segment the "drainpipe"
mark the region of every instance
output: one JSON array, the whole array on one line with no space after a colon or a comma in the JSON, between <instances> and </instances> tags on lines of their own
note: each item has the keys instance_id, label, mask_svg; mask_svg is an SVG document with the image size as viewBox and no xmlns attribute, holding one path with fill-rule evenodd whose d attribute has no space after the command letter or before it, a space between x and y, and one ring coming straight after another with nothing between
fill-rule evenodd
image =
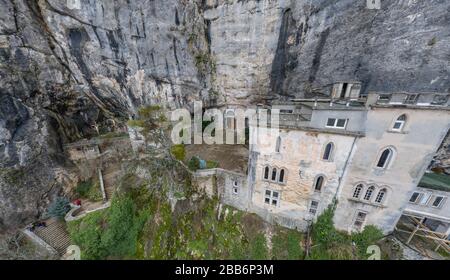
<instances>
[{"instance_id":1,"label":"drainpipe","mask_svg":"<svg viewBox=\"0 0 450 280\"><path fill-rule=\"evenodd\" d=\"M351 150L349 155L347 158L342 174L339 178L339 183L334 199L334 204L333 206L335 207L337 202L337 198L339 197L342 190L342 182L344 177L346 176L351 159L353 156L354 155L357 138L356 135L353 141Z\"/></svg>"}]
</instances>

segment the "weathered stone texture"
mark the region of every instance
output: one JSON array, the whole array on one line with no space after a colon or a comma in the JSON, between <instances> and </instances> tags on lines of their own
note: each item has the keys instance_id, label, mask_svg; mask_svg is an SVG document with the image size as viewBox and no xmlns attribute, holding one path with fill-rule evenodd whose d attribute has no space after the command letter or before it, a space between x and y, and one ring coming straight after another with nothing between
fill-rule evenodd
<instances>
[{"instance_id":1,"label":"weathered stone texture","mask_svg":"<svg viewBox=\"0 0 450 280\"><path fill-rule=\"evenodd\" d=\"M364 94L369 90L401 91L449 91L449 2L444 0L416 1L396 0L383 2L382 10L365 10L364 1L350 0L279 0L191 0L81 1L81 10L69 9L66 1L50 0L0 0L0 169L4 175L25 170L22 182L11 183L7 175L0 178L0 207L0 229L16 226L33 219L42 211L24 209L44 208L46 202L59 193L63 184L61 180L55 185L56 171L65 170L61 144L94 134L93 125L99 125L101 131L105 130L108 119L126 120L141 104L165 104L172 108L189 105L189 101L202 99L211 104L230 103L249 104L280 96L302 96L312 88L320 87L341 79L362 80Z\"/></svg>"}]
</instances>

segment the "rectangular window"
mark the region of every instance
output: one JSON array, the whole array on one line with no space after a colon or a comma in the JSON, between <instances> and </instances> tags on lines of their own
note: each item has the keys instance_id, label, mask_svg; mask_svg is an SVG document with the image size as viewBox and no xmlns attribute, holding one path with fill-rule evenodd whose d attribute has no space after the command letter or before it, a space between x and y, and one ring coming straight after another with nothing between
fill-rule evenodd
<instances>
[{"instance_id":1,"label":"rectangular window","mask_svg":"<svg viewBox=\"0 0 450 280\"><path fill-rule=\"evenodd\" d=\"M436 208L440 208L443 204L445 198L442 196L437 196L436 198L435 196L432 206Z\"/></svg>"},{"instance_id":2,"label":"rectangular window","mask_svg":"<svg viewBox=\"0 0 450 280\"><path fill-rule=\"evenodd\" d=\"M313 215L315 216L316 215L319 204L319 202L317 201L313 201L315 200L311 201L309 212Z\"/></svg>"},{"instance_id":3,"label":"rectangular window","mask_svg":"<svg viewBox=\"0 0 450 280\"><path fill-rule=\"evenodd\" d=\"M406 97L405 102L403 103L408 104L415 104L417 102L419 95L417 94L408 94Z\"/></svg>"},{"instance_id":4,"label":"rectangular window","mask_svg":"<svg viewBox=\"0 0 450 280\"><path fill-rule=\"evenodd\" d=\"M379 103L388 103L390 101L391 95L379 95L378 99Z\"/></svg>"},{"instance_id":5,"label":"rectangular window","mask_svg":"<svg viewBox=\"0 0 450 280\"><path fill-rule=\"evenodd\" d=\"M347 119L338 119L330 118L327 120L327 124L326 127L342 129L346 129Z\"/></svg>"},{"instance_id":6,"label":"rectangular window","mask_svg":"<svg viewBox=\"0 0 450 280\"><path fill-rule=\"evenodd\" d=\"M433 99L433 102L430 104L437 105L442 105L446 103L447 103L448 99L448 96L442 95L435 95Z\"/></svg>"},{"instance_id":7,"label":"rectangular window","mask_svg":"<svg viewBox=\"0 0 450 280\"><path fill-rule=\"evenodd\" d=\"M280 112L282 114L293 114L293 110L285 109L281 109Z\"/></svg>"},{"instance_id":8,"label":"rectangular window","mask_svg":"<svg viewBox=\"0 0 450 280\"><path fill-rule=\"evenodd\" d=\"M427 194L423 194L421 197L419 204L423 205L427 205L431 196L429 193L425 193Z\"/></svg>"},{"instance_id":9,"label":"rectangular window","mask_svg":"<svg viewBox=\"0 0 450 280\"><path fill-rule=\"evenodd\" d=\"M327 122L327 126L329 127L333 127L335 125L336 119L332 118L329 118Z\"/></svg>"},{"instance_id":10,"label":"rectangular window","mask_svg":"<svg viewBox=\"0 0 450 280\"><path fill-rule=\"evenodd\" d=\"M341 128L345 128L347 120L345 119L338 119L336 126L336 127Z\"/></svg>"},{"instance_id":11,"label":"rectangular window","mask_svg":"<svg viewBox=\"0 0 450 280\"><path fill-rule=\"evenodd\" d=\"M266 190L265 195L265 200L264 198L265 203L271 206L277 206L279 205L279 201L280 197L279 192L270 190Z\"/></svg>"},{"instance_id":12,"label":"rectangular window","mask_svg":"<svg viewBox=\"0 0 450 280\"><path fill-rule=\"evenodd\" d=\"M414 192L409 201L409 202L413 203L417 203L420 199L423 194L418 192Z\"/></svg>"},{"instance_id":13,"label":"rectangular window","mask_svg":"<svg viewBox=\"0 0 450 280\"><path fill-rule=\"evenodd\" d=\"M363 212L357 212L357 213L354 224L354 229L358 230L358 231L362 229L364 225L367 215L367 213Z\"/></svg>"}]
</instances>

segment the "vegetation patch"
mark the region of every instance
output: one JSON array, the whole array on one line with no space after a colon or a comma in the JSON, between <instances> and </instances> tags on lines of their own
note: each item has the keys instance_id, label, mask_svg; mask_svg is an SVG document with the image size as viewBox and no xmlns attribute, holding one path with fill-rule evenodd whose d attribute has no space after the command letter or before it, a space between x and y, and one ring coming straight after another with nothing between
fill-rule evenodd
<instances>
[{"instance_id":1,"label":"vegetation patch","mask_svg":"<svg viewBox=\"0 0 450 280\"><path fill-rule=\"evenodd\" d=\"M138 240L138 235L148 217L148 211L146 208L142 209L138 209L130 194L124 196L115 196L113 201L111 207L105 210L93 213L79 221L70 222L68 225L70 235L73 242L80 246L82 259L117 259L130 258L136 255Z\"/></svg>"},{"instance_id":2,"label":"vegetation patch","mask_svg":"<svg viewBox=\"0 0 450 280\"><path fill-rule=\"evenodd\" d=\"M382 232L377 228L373 226L366 226L363 232L350 234L336 230L333 223L334 207L330 206L323 214L319 216L316 222L313 226L312 235L313 245L308 259L322 260L331 259L345 260L358 259L367 259L368 257L367 250L369 246L374 245L383 237Z\"/></svg>"},{"instance_id":3,"label":"vegetation patch","mask_svg":"<svg viewBox=\"0 0 450 280\"><path fill-rule=\"evenodd\" d=\"M171 153L177 160L184 161L186 156L186 152L184 144L178 144L180 145L175 145L171 147Z\"/></svg>"},{"instance_id":4,"label":"vegetation patch","mask_svg":"<svg viewBox=\"0 0 450 280\"><path fill-rule=\"evenodd\" d=\"M274 259L281 260L298 260L304 258L304 252L302 248L303 239L303 235L297 231L280 228L278 228L277 232L272 238L272 254Z\"/></svg>"},{"instance_id":5,"label":"vegetation patch","mask_svg":"<svg viewBox=\"0 0 450 280\"><path fill-rule=\"evenodd\" d=\"M188 163L188 168L192 171L198 171L196 170L200 169L200 159L197 157L195 156L191 158Z\"/></svg>"},{"instance_id":6,"label":"vegetation patch","mask_svg":"<svg viewBox=\"0 0 450 280\"><path fill-rule=\"evenodd\" d=\"M64 218L66 214L70 211L71 207L70 208L70 203L68 199L64 197L58 197L49 207L45 216L47 217L60 218Z\"/></svg>"},{"instance_id":7,"label":"vegetation patch","mask_svg":"<svg viewBox=\"0 0 450 280\"><path fill-rule=\"evenodd\" d=\"M76 193L82 198L88 199L92 201L101 201L103 198L101 191L100 185L98 181L99 180L95 180L91 179L87 181L84 181L78 184L75 190Z\"/></svg>"}]
</instances>

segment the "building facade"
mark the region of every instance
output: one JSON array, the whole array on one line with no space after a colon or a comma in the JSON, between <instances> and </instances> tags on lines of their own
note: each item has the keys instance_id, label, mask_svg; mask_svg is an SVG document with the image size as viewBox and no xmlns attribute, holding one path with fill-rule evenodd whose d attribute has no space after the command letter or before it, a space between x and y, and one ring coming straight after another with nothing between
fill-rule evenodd
<instances>
[{"instance_id":1,"label":"building facade","mask_svg":"<svg viewBox=\"0 0 450 280\"><path fill-rule=\"evenodd\" d=\"M439 230L448 233L450 226L447 198L448 190L440 190L440 194L429 197L439 197L439 203L426 201L435 207L417 209L411 200L420 189L418 185L441 145L450 128L450 100L447 94L372 93L364 97L359 97L360 83L356 82L334 84L328 98L300 99L272 105L271 109L279 110L279 127L263 129L250 125L250 139L247 182L243 184L244 195L229 196L231 190L235 190L236 186L226 183L219 196L227 197L226 203L243 210L253 212L270 222L274 222L286 227L304 230L326 209L333 204L335 208L334 224L337 229L349 232L363 230L366 225L375 225L387 234L394 230L402 215L413 212L422 218L434 218L440 221Z\"/></svg>"}]
</instances>

